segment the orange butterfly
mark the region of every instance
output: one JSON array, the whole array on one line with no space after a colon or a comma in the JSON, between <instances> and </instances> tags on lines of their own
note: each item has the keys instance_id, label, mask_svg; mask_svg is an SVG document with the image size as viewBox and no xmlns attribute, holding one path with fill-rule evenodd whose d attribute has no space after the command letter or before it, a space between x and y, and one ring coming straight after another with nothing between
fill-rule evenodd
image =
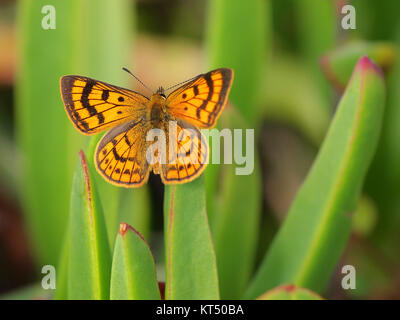
<instances>
[{"instance_id":1,"label":"orange butterfly","mask_svg":"<svg viewBox=\"0 0 400 320\"><path fill-rule=\"evenodd\" d=\"M98 143L94 159L98 172L107 180L113 184L128 187L139 187L147 181L151 170L160 175L164 184L183 183L188 182L199 176L207 165L209 152L207 142L198 128L212 128L226 105L233 78L233 69L221 68L193 78L166 97L162 86L149 98L136 92L85 77L70 75L61 78L61 95L68 115L77 129L85 135L95 134L107 129L111 128ZM158 149L153 153L150 163L146 153L156 142L148 140L148 134L151 129L161 129L166 135L166 159L174 159L174 161L164 162L159 161L160 153ZM171 130L173 121L175 130Z\"/></svg>"}]
</instances>

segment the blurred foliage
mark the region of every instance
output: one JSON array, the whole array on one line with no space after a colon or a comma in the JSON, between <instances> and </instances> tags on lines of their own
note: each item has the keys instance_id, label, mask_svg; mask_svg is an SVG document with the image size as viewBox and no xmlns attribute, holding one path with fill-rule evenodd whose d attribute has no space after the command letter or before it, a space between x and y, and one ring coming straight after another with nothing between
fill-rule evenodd
<instances>
[{"instance_id":1,"label":"blurred foliage","mask_svg":"<svg viewBox=\"0 0 400 320\"><path fill-rule=\"evenodd\" d=\"M0 290L9 299L49 298L53 295L30 283L41 279L40 269L43 264L57 265L57 299L72 297L142 299L146 297L162 298L165 291L158 292L151 268L155 262L158 281L166 280L166 298L240 298L244 296L263 299L297 299L320 298L308 289L315 290L327 299L350 298L398 298L399 277L400 209L400 150L398 146L400 110L400 63L397 55L400 42L399 2L366 0L342 1L298 0L171 0L63 1L22 0L0 2L0 147L4 155L0 159L0 216L4 226L0 231L0 256L5 262L0 265ZM80 74L143 92L136 82L120 70L124 65L153 87L173 84L217 67L232 67L236 74L228 106L219 120L218 128L255 128L255 172L249 176L234 175L235 165L209 165L203 177L187 185L164 188L157 177L152 176L148 185L140 189L128 190L107 184L93 169L93 152L100 135L88 139L77 133L64 112L59 92L59 77L66 74ZM355 125L351 93L343 94L344 87L356 93L359 87L349 80L357 61L365 54L384 70L387 96L381 127L378 95L381 85L376 79L369 84L366 103L372 114L363 109L360 115L365 126L355 141L360 148L349 158L343 150L347 135ZM79 149L85 150L90 181L97 191L95 229L86 214L93 212L84 191L81 162L76 166ZM341 265L353 264L357 271L357 290L341 289ZM323 217L317 205L330 202L338 204L338 211L351 208L356 213L341 225L337 212ZM356 30L341 29L341 8L345 3L356 7ZM42 30L43 5L55 5L58 25L55 30ZM323 194L339 178L330 161L335 160L350 172L342 185L334 187L342 196ZM68 275L80 271L81 287ZM132 280L128 286L125 279L134 279L142 271L145 282ZM118 231L122 222L131 225L124 234ZM280 164L281 175L275 175L274 161ZM27 290L9 291L27 283ZM297 257L296 263L286 263L291 256ZM171 212L176 213L177 221L171 221ZM376 139L378 144L375 154L372 145ZM304 243L315 243L309 251ZM273 126L279 130L264 130ZM85 257L90 261L82 266ZM149 242L150 250L142 237Z\"/></svg>"}]
</instances>

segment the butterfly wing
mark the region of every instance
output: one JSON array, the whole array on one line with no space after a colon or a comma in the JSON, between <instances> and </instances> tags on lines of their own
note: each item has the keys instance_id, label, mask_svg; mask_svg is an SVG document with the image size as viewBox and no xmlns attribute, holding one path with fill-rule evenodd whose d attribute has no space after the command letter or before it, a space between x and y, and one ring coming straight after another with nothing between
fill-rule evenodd
<instances>
[{"instance_id":1,"label":"butterfly wing","mask_svg":"<svg viewBox=\"0 0 400 320\"><path fill-rule=\"evenodd\" d=\"M233 78L233 70L228 68L221 68L209 72L205 74L200 75L193 80L174 91L168 97L166 103L169 113L178 118L186 121L200 128L209 128L213 127L227 102Z\"/></svg>"},{"instance_id":2,"label":"butterfly wing","mask_svg":"<svg viewBox=\"0 0 400 320\"><path fill-rule=\"evenodd\" d=\"M84 77L71 75L60 78L61 95L68 115L77 129L81 132L87 135L95 134L106 129L131 120L138 119L142 116L146 109L149 100L144 96L136 92Z\"/></svg>"},{"instance_id":3,"label":"butterfly wing","mask_svg":"<svg viewBox=\"0 0 400 320\"><path fill-rule=\"evenodd\" d=\"M136 122L132 121L120 125L112 129L99 141L95 154L95 162L98 172L107 180L113 184L126 187L141 187L148 179L150 169L147 161L145 152L150 144L146 140L146 132L150 129L149 122L140 120Z\"/></svg>"},{"instance_id":4,"label":"butterfly wing","mask_svg":"<svg viewBox=\"0 0 400 320\"><path fill-rule=\"evenodd\" d=\"M161 165L161 178L164 184L185 183L194 179L200 175L204 170L208 162L209 152L207 141L202 133L194 126L182 120L168 122L168 128L164 128L164 130L167 134L167 163ZM172 150L172 158L170 157L169 148Z\"/></svg>"}]
</instances>

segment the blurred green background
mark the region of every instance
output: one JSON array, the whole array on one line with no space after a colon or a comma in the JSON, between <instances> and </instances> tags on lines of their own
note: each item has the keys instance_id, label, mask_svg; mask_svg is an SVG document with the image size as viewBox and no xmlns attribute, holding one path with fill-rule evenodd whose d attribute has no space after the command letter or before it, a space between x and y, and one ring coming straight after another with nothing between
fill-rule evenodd
<instances>
[{"instance_id":1,"label":"blurred green background","mask_svg":"<svg viewBox=\"0 0 400 320\"><path fill-rule=\"evenodd\" d=\"M210 165L205 175L208 216L217 258L221 298L242 297L286 215L317 154L348 78L360 55L368 54L385 72L387 95L379 142L354 214L350 237L327 286L319 293L328 299L400 299L400 231L400 145L398 141L400 134L400 67L397 57L397 49L400 42L400 2L393 0L322 1L318 0L252 0L247 2L236 0L169 0L65 1L1 0L0 6L0 295L39 282L41 267L46 264L57 265L67 231L72 180L79 149L90 150L101 135L90 140L76 132L65 113L59 92L59 77L68 74L79 74L146 93L120 67L127 67L150 87L169 86L218 67L232 67L235 71L235 80L230 98L232 105L221 118L217 127L256 128L256 169L252 176L232 176L227 168ZM120 222L127 222L140 231L150 243L157 265L159 280L164 281L163 216L164 187L158 177L152 175L147 186L133 191L110 186L95 172L94 177L103 207L111 248ZM357 272L357 290L343 290L341 286L341 267L347 264L355 265ZM351 3L356 9L356 30L343 30L341 7ZM56 29L42 29L42 7L51 4L56 8ZM326 77L323 61L339 74ZM222 176L222 184L214 183Z\"/></svg>"}]
</instances>

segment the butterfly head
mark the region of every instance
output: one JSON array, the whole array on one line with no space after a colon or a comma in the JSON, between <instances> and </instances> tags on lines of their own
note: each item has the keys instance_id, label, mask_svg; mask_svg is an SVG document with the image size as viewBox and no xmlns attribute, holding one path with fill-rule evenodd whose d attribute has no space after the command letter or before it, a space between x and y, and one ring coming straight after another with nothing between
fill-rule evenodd
<instances>
[{"instance_id":1,"label":"butterfly head","mask_svg":"<svg viewBox=\"0 0 400 320\"><path fill-rule=\"evenodd\" d=\"M164 88L163 87L159 87L156 92L152 95L151 100L153 104L163 105L165 104L166 96L164 92Z\"/></svg>"},{"instance_id":2,"label":"butterfly head","mask_svg":"<svg viewBox=\"0 0 400 320\"><path fill-rule=\"evenodd\" d=\"M165 91L164 93L164 88L160 86L157 90L156 93L157 94L164 98L166 98Z\"/></svg>"}]
</instances>

